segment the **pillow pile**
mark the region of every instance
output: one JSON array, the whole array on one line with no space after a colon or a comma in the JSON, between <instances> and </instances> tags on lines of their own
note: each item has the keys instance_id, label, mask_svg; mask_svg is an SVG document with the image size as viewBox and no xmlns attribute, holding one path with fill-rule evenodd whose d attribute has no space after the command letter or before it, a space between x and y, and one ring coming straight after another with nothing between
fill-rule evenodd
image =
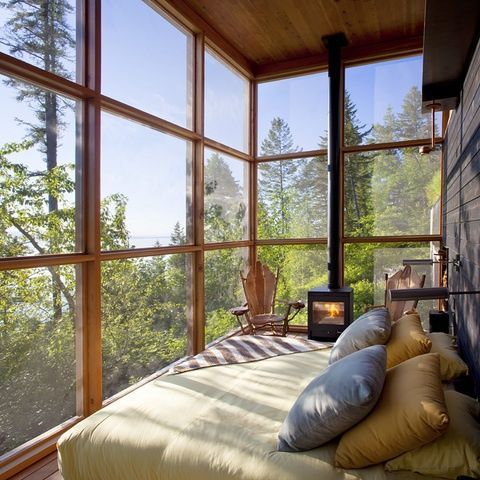
<instances>
[{"instance_id":1,"label":"pillow pile","mask_svg":"<svg viewBox=\"0 0 480 480\"><path fill-rule=\"evenodd\" d=\"M316 448L342 434L335 455L335 465L344 468L361 468L387 461L385 468L390 471L403 470L455 479L459 474L480 477L480 407L476 401L454 391L443 391L441 380L450 380L468 372L467 366L457 354L454 337L441 333L425 334L417 311L409 312L392 325L387 308L370 310L351 324L340 336L331 351L328 368L315 378L300 395L287 416L279 433L278 451L298 451Z\"/></svg>"}]
</instances>

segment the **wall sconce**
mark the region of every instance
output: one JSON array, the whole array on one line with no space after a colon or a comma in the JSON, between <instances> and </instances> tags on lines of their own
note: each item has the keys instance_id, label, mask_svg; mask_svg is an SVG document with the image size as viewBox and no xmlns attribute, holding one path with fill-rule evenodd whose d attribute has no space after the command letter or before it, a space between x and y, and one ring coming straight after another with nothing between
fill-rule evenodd
<instances>
[{"instance_id":1,"label":"wall sconce","mask_svg":"<svg viewBox=\"0 0 480 480\"><path fill-rule=\"evenodd\" d=\"M431 145L424 145L419 148L419 153L423 155L428 154L435 150L435 112L437 107L441 108L441 104L433 102L425 106L431 109Z\"/></svg>"},{"instance_id":2,"label":"wall sconce","mask_svg":"<svg viewBox=\"0 0 480 480\"><path fill-rule=\"evenodd\" d=\"M446 287L433 287L429 288L417 288L403 289L389 290L389 297L391 301L401 301L420 300L443 299L448 299L449 296L454 295L459 295L480 294L480 290L470 291L451 291Z\"/></svg>"},{"instance_id":3,"label":"wall sconce","mask_svg":"<svg viewBox=\"0 0 480 480\"><path fill-rule=\"evenodd\" d=\"M409 265L413 266L414 265L425 265L442 264L446 265L447 264L452 264L456 272L460 270L461 264L460 255L458 253L452 261L439 260L427 259L403 259L403 266Z\"/></svg>"}]
</instances>

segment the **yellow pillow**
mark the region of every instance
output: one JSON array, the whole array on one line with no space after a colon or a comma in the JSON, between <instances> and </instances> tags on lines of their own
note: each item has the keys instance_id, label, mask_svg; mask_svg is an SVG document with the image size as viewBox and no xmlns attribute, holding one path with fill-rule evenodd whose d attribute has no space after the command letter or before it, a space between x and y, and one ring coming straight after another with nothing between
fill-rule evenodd
<instances>
[{"instance_id":1,"label":"yellow pillow","mask_svg":"<svg viewBox=\"0 0 480 480\"><path fill-rule=\"evenodd\" d=\"M427 336L432 342L431 352L439 353L440 357L440 366L441 378L445 381L452 380L460 376L468 374L468 367L464 361L460 357L457 352L455 337L449 335L441 332L428 333Z\"/></svg>"},{"instance_id":2,"label":"yellow pillow","mask_svg":"<svg viewBox=\"0 0 480 480\"><path fill-rule=\"evenodd\" d=\"M422 327L419 315L415 313L402 316L397 322L392 323L391 335L389 340L386 345L387 349L387 368L390 368L410 358L430 352L431 346L431 341L425 334Z\"/></svg>"},{"instance_id":3,"label":"yellow pillow","mask_svg":"<svg viewBox=\"0 0 480 480\"><path fill-rule=\"evenodd\" d=\"M444 400L444 394L440 379L439 354L425 354L408 360L387 371L384 388L377 404L368 416L341 437L335 456L335 465L344 468L361 468L386 461L412 449L417 448L437 438L445 432L449 420Z\"/></svg>"},{"instance_id":4,"label":"yellow pillow","mask_svg":"<svg viewBox=\"0 0 480 480\"><path fill-rule=\"evenodd\" d=\"M445 391L445 399L451 421L445 435L435 441L414 450L408 452L386 463L385 467L388 471L405 470L411 470L426 475L438 476L453 479L461 475L465 475L480 479L480 406L474 399L455 391Z\"/></svg>"}]
</instances>

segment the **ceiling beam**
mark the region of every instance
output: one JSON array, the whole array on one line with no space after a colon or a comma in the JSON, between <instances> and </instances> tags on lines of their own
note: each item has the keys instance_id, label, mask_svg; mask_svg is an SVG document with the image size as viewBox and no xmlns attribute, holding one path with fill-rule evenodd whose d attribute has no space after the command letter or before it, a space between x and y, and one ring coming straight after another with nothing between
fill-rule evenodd
<instances>
[{"instance_id":1,"label":"ceiling beam","mask_svg":"<svg viewBox=\"0 0 480 480\"><path fill-rule=\"evenodd\" d=\"M423 49L423 36L412 36L370 45L358 46L348 46L343 49L343 56L345 65L352 65L409 55L421 54ZM316 55L304 58L288 60L272 64L257 65L254 69L255 79L262 81L303 73L308 73L318 71L327 70L328 64L328 54L323 55Z\"/></svg>"}]
</instances>

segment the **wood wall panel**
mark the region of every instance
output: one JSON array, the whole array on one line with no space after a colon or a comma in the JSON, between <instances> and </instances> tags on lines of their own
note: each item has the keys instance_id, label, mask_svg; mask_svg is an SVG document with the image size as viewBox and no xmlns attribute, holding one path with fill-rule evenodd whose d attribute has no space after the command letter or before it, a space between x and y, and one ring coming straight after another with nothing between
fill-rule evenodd
<instances>
[{"instance_id":1,"label":"wood wall panel","mask_svg":"<svg viewBox=\"0 0 480 480\"><path fill-rule=\"evenodd\" d=\"M449 267L449 286L451 291L465 291L480 290L480 72L480 41L468 71L458 105L452 116L445 137L445 169L446 189L444 197L444 236L446 245L450 250L450 258L454 258L456 254L460 254L462 264L458 272ZM460 351L469 365L475 385L475 395L480 397L480 295L451 296L450 305L454 315Z\"/></svg>"}]
</instances>

